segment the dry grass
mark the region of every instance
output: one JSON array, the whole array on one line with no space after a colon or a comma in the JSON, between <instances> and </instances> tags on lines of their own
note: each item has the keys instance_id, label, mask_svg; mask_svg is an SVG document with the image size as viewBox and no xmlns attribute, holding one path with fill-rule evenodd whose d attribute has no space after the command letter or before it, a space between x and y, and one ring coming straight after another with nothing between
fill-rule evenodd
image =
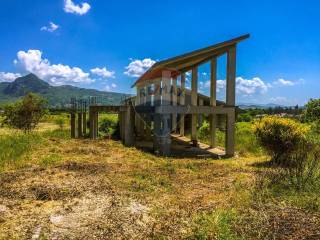
<instances>
[{"instance_id":1,"label":"dry grass","mask_svg":"<svg viewBox=\"0 0 320 240\"><path fill-rule=\"evenodd\" d=\"M59 138L45 135L45 140L40 147L34 148L26 160L27 164L22 168L17 169L9 168L0 175L0 239L77 239L183 239L301 239L305 237L319 236L319 217L317 212L309 213L301 209L293 208L288 205L279 206L277 202L257 203L253 195L256 172L255 163L266 161L265 157L247 157L224 160L176 158L160 158L133 148L124 148L121 143L110 140L91 141Z\"/></svg>"}]
</instances>

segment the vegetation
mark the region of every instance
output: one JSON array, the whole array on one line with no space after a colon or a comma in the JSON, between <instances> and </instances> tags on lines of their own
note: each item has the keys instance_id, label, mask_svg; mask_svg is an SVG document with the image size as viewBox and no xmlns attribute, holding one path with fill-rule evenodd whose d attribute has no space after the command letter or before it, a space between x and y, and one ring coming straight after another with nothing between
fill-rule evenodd
<instances>
[{"instance_id":1,"label":"vegetation","mask_svg":"<svg viewBox=\"0 0 320 240\"><path fill-rule=\"evenodd\" d=\"M291 119L282 118L271 116L269 116L255 122L254 128L254 132L259 142L272 157L272 162L278 165L287 165L288 163L287 158L293 151L299 147L299 145L306 141L306 135L308 131L308 128Z\"/></svg>"},{"instance_id":2,"label":"vegetation","mask_svg":"<svg viewBox=\"0 0 320 240\"><path fill-rule=\"evenodd\" d=\"M0 131L0 159L0 239L29 239L38 232L42 239L59 238L118 238L122 236L129 238L158 239L176 238L191 239L280 239L284 236L290 239L312 238L319 230L320 199L319 154L315 144L319 138L316 125L309 123L302 124L294 120L271 117L263 118L255 123L251 122L237 122L236 127L237 157L230 159L163 158L132 148L126 148L118 141L101 139L96 141L70 138L69 123L61 128L60 119L67 124L68 116L64 113L55 113L45 117L34 131L28 134L4 127ZM290 140L295 144L296 137L303 133L305 141L298 141L296 150L290 152L286 159L287 165L268 165L269 158L262 149L266 145L255 135L257 127L270 146L273 139L280 141ZM101 136L110 134L116 125L117 120L116 115L103 114L100 119L99 128ZM199 137L207 142L209 126L206 121L200 130ZM217 133L218 145L224 145L224 134L220 129ZM272 153L268 146L266 153Z\"/></svg>"},{"instance_id":3,"label":"vegetation","mask_svg":"<svg viewBox=\"0 0 320 240\"><path fill-rule=\"evenodd\" d=\"M320 119L320 99L310 99L308 103L306 105L303 114L304 120L308 122L317 121L319 121Z\"/></svg>"},{"instance_id":4,"label":"vegetation","mask_svg":"<svg viewBox=\"0 0 320 240\"><path fill-rule=\"evenodd\" d=\"M4 115L3 123L13 128L19 129L25 132L29 132L35 128L46 113L46 108L47 104L45 100L37 95L29 93L23 99L11 104L5 106L3 115Z\"/></svg>"}]
</instances>

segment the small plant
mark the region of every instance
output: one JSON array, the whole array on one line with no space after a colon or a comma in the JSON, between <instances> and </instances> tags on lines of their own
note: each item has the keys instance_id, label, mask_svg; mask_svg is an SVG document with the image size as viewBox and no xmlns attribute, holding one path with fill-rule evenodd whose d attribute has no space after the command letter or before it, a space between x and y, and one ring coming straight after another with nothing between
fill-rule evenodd
<instances>
[{"instance_id":1,"label":"small plant","mask_svg":"<svg viewBox=\"0 0 320 240\"><path fill-rule=\"evenodd\" d=\"M317 121L315 120L320 120L320 99L310 99L308 103L306 104L305 109L303 113L303 119L308 122Z\"/></svg>"},{"instance_id":2,"label":"small plant","mask_svg":"<svg viewBox=\"0 0 320 240\"><path fill-rule=\"evenodd\" d=\"M47 104L46 100L39 96L32 93L28 93L23 99L11 104L5 106L3 115L4 115L3 123L13 128L19 129L25 132L29 132L35 128L46 113L47 111Z\"/></svg>"},{"instance_id":3,"label":"small plant","mask_svg":"<svg viewBox=\"0 0 320 240\"><path fill-rule=\"evenodd\" d=\"M282 118L271 116L262 118L259 122L258 120L254 125L254 132L258 140L262 146L272 157L272 162L277 165L281 165L285 166L288 162L287 161L288 157L294 150L298 148L300 144L306 141L306 136L309 129L305 126L291 119Z\"/></svg>"},{"instance_id":4,"label":"small plant","mask_svg":"<svg viewBox=\"0 0 320 240\"><path fill-rule=\"evenodd\" d=\"M65 120L62 118L57 118L55 121L55 122L59 127L60 130L63 130L65 126Z\"/></svg>"},{"instance_id":5,"label":"small plant","mask_svg":"<svg viewBox=\"0 0 320 240\"><path fill-rule=\"evenodd\" d=\"M107 116L108 117L103 118L99 124L99 132L104 136L110 137L114 136L117 132L118 126L118 120L111 115Z\"/></svg>"}]
</instances>

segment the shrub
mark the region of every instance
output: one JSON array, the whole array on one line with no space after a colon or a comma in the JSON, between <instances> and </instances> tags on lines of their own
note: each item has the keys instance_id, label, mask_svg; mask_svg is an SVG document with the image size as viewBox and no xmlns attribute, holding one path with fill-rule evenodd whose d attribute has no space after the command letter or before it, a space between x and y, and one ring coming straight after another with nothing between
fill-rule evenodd
<instances>
[{"instance_id":1,"label":"shrub","mask_svg":"<svg viewBox=\"0 0 320 240\"><path fill-rule=\"evenodd\" d=\"M114 136L117 134L118 126L118 120L114 117L112 115L108 115L100 121L99 126L99 131L103 136L107 136L109 137Z\"/></svg>"},{"instance_id":2,"label":"shrub","mask_svg":"<svg viewBox=\"0 0 320 240\"><path fill-rule=\"evenodd\" d=\"M240 122L251 122L253 120L252 116L248 113L241 113L243 114L239 114L237 117L237 121Z\"/></svg>"},{"instance_id":3,"label":"shrub","mask_svg":"<svg viewBox=\"0 0 320 240\"><path fill-rule=\"evenodd\" d=\"M287 161L287 157L302 143L306 141L306 135L308 131L308 128L299 123L294 120L290 119L276 117L272 116L268 116L261 119L260 121L256 121L254 125L254 132L257 138L260 143L272 157L272 162L278 165L286 165Z\"/></svg>"},{"instance_id":4,"label":"shrub","mask_svg":"<svg viewBox=\"0 0 320 240\"><path fill-rule=\"evenodd\" d=\"M303 113L303 117L305 121L313 121L320 120L320 99L310 99L308 103L306 104L305 109Z\"/></svg>"},{"instance_id":5,"label":"shrub","mask_svg":"<svg viewBox=\"0 0 320 240\"><path fill-rule=\"evenodd\" d=\"M4 114L3 112L4 118L3 123L11 127L22 130L25 132L29 132L35 128L38 124L47 111L47 104L46 100L39 96L31 93L28 93L23 99L16 102L12 104L6 105L4 108Z\"/></svg>"}]
</instances>

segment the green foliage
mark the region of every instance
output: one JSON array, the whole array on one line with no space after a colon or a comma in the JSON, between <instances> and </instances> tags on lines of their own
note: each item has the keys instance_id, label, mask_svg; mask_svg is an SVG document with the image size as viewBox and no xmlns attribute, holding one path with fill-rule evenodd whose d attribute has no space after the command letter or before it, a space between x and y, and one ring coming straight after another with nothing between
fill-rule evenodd
<instances>
[{"instance_id":1,"label":"green foliage","mask_svg":"<svg viewBox=\"0 0 320 240\"><path fill-rule=\"evenodd\" d=\"M255 154L261 154L262 150L257 141L253 132L252 127L252 123L248 122L239 122L237 123L236 124L236 132L235 136L236 140L236 147L235 145L236 150L240 155ZM210 132L210 127L208 122L204 121L202 126L199 129L198 134L200 140L209 143L210 139L209 140ZM216 138L217 146L224 146L225 144L225 134L224 132L217 129L216 134Z\"/></svg>"},{"instance_id":2,"label":"green foliage","mask_svg":"<svg viewBox=\"0 0 320 240\"><path fill-rule=\"evenodd\" d=\"M306 141L306 135L308 131L308 127L302 125L294 120L290 119L276 117L272 116L262 118L260 121L256 121L254 127L254 132L257 138L260 143L266 150L271 156L273 162L279 165L287 165L287 158L302 142Z\"/></svg>"},{"instance_id":3,"label":"green foliage","mask_svg":"<svg viewBox=\"0 0 320 240\"><path fill-rule=\"evenodd\" d=\"M241 113L243 114L239 114L237 117L237 121L240 122L250 122L254 119L253 118L249 113Z\"/></svg>"},{"instance_id":4,"label":"green foliage","mask_svg":"<svg viewBox=\"0 0 320 240\"><path fill-rule=\"evenodd\" d=\"M0 136L0 171L7 165L18 164L22 157L29 153L35 145L40 144L43 140L39 134L31 134L12 133L14 134Z\"/></svg>"},{"instance_id":5,"label":"green foliage","mask_svg":"<svg viewBox=\"0 0 320 240\"><path fill-rule=\"evenodd\" d=\"M310 99L308 103L305 105L305 109L303 113L304 120L309 122L312 121L320 120L320 99Z\"/></svg>"},{"instance_id":6,"label":"green foliage","mask_svg":"<svg viewBox=\"0 0 320 240\"><path fill-rule=\"evenodd\" d=\"M16 102L5 106L3 116L4 114L4 118L3 123L13 128L19 129L25 132L29 132L35 128L38 124L41 119L46 113L46 107L47 107L45 99L35 94L29 93L23 99Z\"/></svg>"},{"instance_id":7,"label":"green foliage","mask_svg":"<svg viewBox=\"0 0 320 240\"><path fill-rule=\"evenodd\" d=\"M108 114L104 116L100 122L99 120L99 131L102 136L106 136L110 137L115 135L117 133L118 127L118 119L116 115L114 114Z\"/></svg>"}]
</instances>

